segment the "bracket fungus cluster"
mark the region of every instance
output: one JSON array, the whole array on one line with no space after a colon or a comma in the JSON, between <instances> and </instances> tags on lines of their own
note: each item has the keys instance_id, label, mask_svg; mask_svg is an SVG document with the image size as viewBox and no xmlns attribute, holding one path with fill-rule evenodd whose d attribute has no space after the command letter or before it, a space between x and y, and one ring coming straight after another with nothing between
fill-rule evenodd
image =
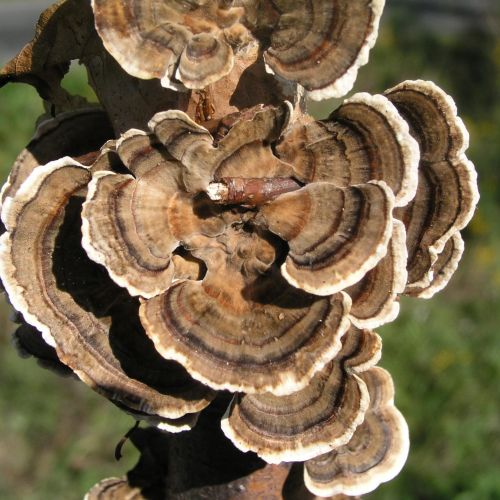
<instances>
[{"instance_id":1,"label":"bracket fungus cluster","mask_svg":"<svg viewBox=\"0 0 500 500\"><path fill-rule=\"evenodd\" d=\"M123 410L168 434L141 445L154 457L161 442L170 465L153 469L164 478L143 478L135 485L123 479L106 480L93 488L88 498L144 498L149 487L161 488L161 497L175 498L199 480L199 470L188 477L173 465L183 453L213 439L241 468L225 483L248 475L248 485L263 480L270 489L289 462L303 462L305 487L315 496L363 495L398 474L408 454L408 428L393 403L394 391L391 375L377 366L383 343L374 329L398 317L400 295L429 298L448 283L464 250L460 232L472 217L478 198L475 169L465 155L469 137L451 98L430 81L406 81L380 95L354 94L324 120L315 120L305 112L303 90L314 100L347 94L375 41L384 0L259 1L255 0L92 0L62 0L41 15L35 39L0 72L0 85L17 81L32 83L56 114L41 121L34 139L19 156L1 193L0 277L21 324L14 336L19 350L62 372L73 374ZM85 65L100 103L91 105L65 93L59 83L71 60L77 58ZM272 473L257 475L267 462Z\"/></svg>"}]
</instances>

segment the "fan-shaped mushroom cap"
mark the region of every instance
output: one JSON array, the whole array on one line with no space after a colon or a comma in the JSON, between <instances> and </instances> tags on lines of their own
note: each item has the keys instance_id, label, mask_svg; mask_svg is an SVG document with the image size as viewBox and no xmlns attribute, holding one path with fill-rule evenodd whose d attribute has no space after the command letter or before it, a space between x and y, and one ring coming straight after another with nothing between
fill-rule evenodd
<instances>
[{"instance_id":1,"label":"fan-shaped mushroom cap","mask_svg":"<svg viewBox=\"0 0 500 500\"><path fill-rule=\"evenodd\" d=\"M340 339L347 329L350 300L343 293L326 298L314 297L292 287L282 280L273 264L276 254L273 239L233 227L228 229L216 239L210 239L210 244L197 249L192 249L193 255L204 260L207 267L207 274L202 281L185 281L174 284L162 295L145 301L141 307L141 320L149 337L154 341L156 348L165 358L179 361L193 377L214 388L250 392L271 392L275 394L288 394L305 386L314 374L333 358L340 348Z\"/></svg>"},{"instance_id":2,"label":"fan-shaped mushroom cap","mask_svg":"<svg viewBox=\"0 0 500 500\"><path fill-rule=\"evenodd\" d=\"M187 88L203 88L215 82L230 72L234 64L233 50L223 36L216 37L209 33L200 33L194 35L189 41L179 60L179 66L176 73L176 78L182 82Z\"/></svg>"},{"instance_id":3,"label":"fan-shaped mushroom cap","mask_svg":"<svg viewBox=\"0 0 500 500\"><path fill-rule=\"evenodd\" d=\"M385 93L410 126L410 130L419 143L421 154L418 188L414 201L405 208L398 211L397 215L405 224L407 232L407 242L409 258L408 267L409 274L407 292L411 293L412 288L420 289L429 287L432 277L432 267L443 250L448 240L458 231L464 228L471 218L479 198L476 173L473 165L465 156L469 138L462 120L457 117L456 107L452 99L432 82L418 81L406 81Z\"/></svg>"},{"instance_id":4,"label":"fan-shaped mushroom cap","mask_svg":"<svg viewBox=\"0 0 500 500\"><path fill-rule=\"evenodd\" d=\"M336 359L341 359L344 369L358 373L361 373L375 366L380 360L382 352L382 341L380 337L376 332L366 329L360 329L352 324L347 333L342 339L342 351L337 355Z\"/></svg>"},{"instance_id":5,"label":"fan-shaped mushroom cap","mask_svg":"<svg viewBox=\"0 0 500 500\"><path fill-rule=\"evenodd\" d=\"M404 292L407 280L406 261L407 263L406 235L404 225L394 218L392 238L389 243L386 256L358 282L345 290L352 299L352 305L350 315L352 323L361 328L376 328L395 319L399 313L399 306L398 295Z\"/></svg>"},{"instance_id":6,"label":"fan-shaped mushroom cap","mask_svg":"<svg viewBox=\"0 0 500 500\"><path fill-rule=\"evenodd\" d=\"M163 2L131 0L122 1L112 0L92 0L97 30L106 48L127 72L134 76L147 79L160 78L164 87L178 87L180 81L185 87L201 89L218 80L230 72L234 63L233 49L230 45L238 46L251 40L247 31L239 21L245 10L240 7L227 7L224 2L181 2L169 0Z\"/></svg>"},{"instance_id":7,"label":"fan-shaped mushroom cap","mask_svg":"<svg viewBox=\"0 0 500 500\"><path fill-rule=\"evenodd\" d=\"M356 373L376 364L380 356L381 343L379 337L369 331L351 328L343 338L343 348L331 363L315 376L304 389L289 395L280 397L270 394L236 395L222 421L222 428L227 437L242 451L253 451L269 463L277 463L283 461L303 461L331 450L348 442L357 426L362 422L368 403L368 394L365 385Z\"/></svg>"},{"instance_id":8,"label":"fan-shaped mushroom cap","mask_svg":"<svg viewBox=\"0 0 500 500\"><path fill-rule=\"evenodd\" d=\"M307 488L313 493L322 497L340 494L359 495L371 492L382 483L390 480L398 474L406 460L409 448L408 427L402 415L395 407L393 402L394 392L392 380L388 372L376 366L360 376L367 386L370 397L370 405L366 413L364 422L358 427L347 444L326 454L305 462L304 478Z\"/></svg>"},{"instance_id":9,"label":"fan-shaped mushroom cap","mask_svg":"<svg viewBox=\"0 0 500 500\"><path fill-rule=\"evenodd\" d=\"M91 488L85 496L83 500L145 500L140 488L131 486L126 476L119 478L112 477L104 479L100 481Z\"/></svg>"},{"instance_id":10,"label":"fan-shaped mushroom cap","mask_svg":"<svg viewBox=\"0 0 500 500\"><path fill-rule=\"evenodd\" d=\"M199 411L207 405L213 395L211 391L192 380L179 365L165 362L156 352L138 324L137 304L129 299L124 301L123 292L110 281L105 270L90 260L81 247L80 214L86 186L90 179L89 169L67 157L36 169L22 185L14 198L9 198L4 205L2 213L8 230L0 239L0 273L11 302L27 321L41 331L46 341L56 347L59 358L86 383L105 396L134 410L167 418L176 418Z\"/></svg>"},{"instance_id":11,"label":"fan-shaped mushroom cap","mask_svg":"<svg viewBox=\"0 0 500 500\"><path fill-rule=\"evenodd\" d=\"M365 183L372 180L385 181L395 194L395 206L404 206L415 196L418 177L417 173L419 154L417 143L410 134L407 123L402 119L393 104L385 96L360 93L347 100L325 120L292 127L276 149L279 157L294 166L295 176L303 182L331 182L340 187Z\"/></svg>"},{"instance_id":12,"label":"fan-shaped mushroom cap","mask_svg":"<svg viewBox=\"0 0 500 500\"><path fill-rule=\"evenodd\" d=\"M271 231L288 241L290 249L286 260L282 267L282 273L289 283L310 293L321 295L328 295L342 290L358 281L385 256L392 231L392 211L395 197L384 182L373 182L345 188L338 188L334 184L320 182L310 184L299 190L281 195L271 202L261 208L260 216Z\"/></svg>"},{"instance_id":13,"label":"fan-shaped mushroom cap","mask_svg":"<svg viewBox=\"0 0 500 500\"><path fill-rule=\"evenodd\" d=\"M265 60L270 70L288 80L296 81L308 91L311 98L318 100L345 95L353 86L359 67L367 63L369 51L373 46L377 37L379 23L385 0L317 0L313 2L280 0L271 2L279 12L278 24L272 29L270 46L264 54Z\"/></svg>"},{"instance_id":14,"label":"fan-shaped mushroom cap","mask_svg":"<svg viewBox=\"0 0 500 500\"><path fill-rule=\"evenodd\" d=\"M151 129L173 157L180 161L185 168L183 172L183 181L188 192L193 193L207 190L210 182L226 176L245 177L287 177L293 173L291 166L279 160L271 150L270 143L276 141L288 123L291 111L290 105L287 103L279 107L267 107L257 110L251 119L243 119L235 123L226 135L214 146L214 140L208 131L194 122L185 114L179 111L169 111L157 113L149 123Z\"/></svg>"},{"instance_id":15,"label":"fan-shaped mushroom cap","mask_svg":"<svg viewBox=\"0 0 500 500\"><path fill-rule=\"evenodd\" d=\"M94 174L90 184L82 215L83 223L82 227L83 237L82 243L88 254L93 260L104 265L115 282L121 286L126 287L130 294L151 297L157 295L167 289L172 280L174 270L171 264L171 254L178 244L177 239L171 235L167 221L167 210L172 197L179 187L179 168L177 162L171 160L161 146L154 146L151 137L140 131L130 130L116 144L117 152L123 162L134 175L100 171Z\"/></svg>"}]
</instances>

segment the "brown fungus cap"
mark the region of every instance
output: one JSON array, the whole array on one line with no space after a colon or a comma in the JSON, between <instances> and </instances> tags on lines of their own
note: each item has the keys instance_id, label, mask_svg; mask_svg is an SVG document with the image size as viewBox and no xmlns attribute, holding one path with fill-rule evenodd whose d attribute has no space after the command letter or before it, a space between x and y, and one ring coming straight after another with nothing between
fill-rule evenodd
<instances>
[{"instance_id":1,"label":"brown fungus cap","mask_svg":"<svg viewBox=\"0 0 500 500\"><path fill-rule=\"evenodd\" d=\"M160 145L154 143L152 137L143 132L131 129L116 142L116 153L131 174L120 174L104 170L95 172L91 181L82 215L83 246L91 259L104 265L116 283L127 288L130 294L151 297L159 294L169 287L174 273L171 256L179 241L171 234L167 222L167 213L170 200L179 188L179 166ZM99 158L92 168L99 169Z\"/></svg>"},{"instance_id":2,"label":"brown fungus cap","mask_svg":"<svg viewBox=\"0 0 500 500\"><path fill-rule=\"evenodd\" d=\"M244 56L249 47L258 46L264 54L267 70L282 78L302 85L315 100L344 95L351 89L360 67L368 61L368 54L375 41L384 4L384 0L319 0L314 2L298 1L235 1L188 2L149 0L104 1L93 0L92 4L97 30L106 48L127 72L139 78L160 78L164 87L202 89L229 74L240 55Z\"/></svg>"},{"instance_id":3,"label":"brown fungus cap","mask_svg":"<svg viewBox=\"0 0 500 500\"><path fill-rule=\"evenodd\" d=\"M370 403L363 422L356 430L347 444L328 453L305 462L304 477L306 487L313 493L322 497L328 497L339 494L360 495L371 492L382 483L390 480L398 474L406 460L409 448L408 427L402 415L393 405L394 387L389 373L381 368L375 367L360 375L368 387Z\"/></svg>"},{"instance_id":4,"label":"brown fungus cap","mask_svg":"<svg viewBox=\"0 0 500 500\"><path fill-rule=\"evenodd\" d=\"M237 47L251 41L251 37L240 22L244 9L240 7L227 7L223 1L198 2L183 2L172 0L161 1L157 0L93 0L92 5L95 17L96 28L106 48L127 72L134 76L145 79L160 78L163 86L176 88L180 85L190 88L201 89L227 75L231 70L234 63L233 46Z\"/></svg>"},{"instance_id":5,"label":"brown fungus cap","mask_svg":"<svg viewBox=\"0 0 500 500\"><path fill-rule=\"evenodd\" d=\"M272 2L279 16L277 23L271 30L270 46L263 54L269 70L288 80L295 81L304 87L313 99L318 100L345 95L353 86L359 67L367 63L370 50L374 45L378 32L378 27L385 0L339 0L295 1L281 0Z\"/></svg>"},{"instance_id":6,"label":"brown fungus cap","mask_svg":"<svg viewBox=\"0 0 500 500\"><path fill-rule=\"evenodd\" d=\"M356 373L367 369L375 364L380 357L381 342L377 335L367 330L358 330L352 327L342 339L343 345L342 349L332 362L314 377L306 387L295 393L280 397L270 394L236 395L222 421L222 428L227 437L242 451L253 451L269 463L278 463L282 461L303 461L317 456L347 443L357 427L363 420L369 401L366 385Z\"/></svg>"},{"instance_id":7,"label":"brown fungus cap","mask_svg":"<svg viewBox=\"0 0 500 500\"><path fill-rule=\"evenodd\" d=\"M134 410L167 418L176 418L199 411L207 405L213 396L212 392L191 379L179 365L167 362L158 355L142 330L137 313L138 304L129 298L108 278L105 270L88 259L81 246L80 213L90 175L89 169L67 157L36 169L23 184L14 198L8 198L1 211L8 231L0 239L0 273L11 302L27 321L41 331L46 342L56 347L58 357L86 383L101 394Z\"/></svg>"},{"instance_id":8,"label":"brown fungus cap","mask_svg":"<svg viewBox=\"0 0 500 500\"><path fill-rule=\"evenodd\" d=\"M197 234L185 239L193 254L205 262L208 271L202 281L182 281L173 285L164 294L145 301L141 307L141 319L147 334L164 357L180 362L193 377L214 388L248 392L271 392L275 394L288 394L301 388L336 355L340 348L340 339L347 329L350 299L342 293L323 298L312 296L287 284L280 276L274 261L281 250L279 240L268 233L250 232L243 227L228 226L217 238L208 238Z\"/></svg>"},{"instance_id":9,"label":"brown fungus cap","mask_svg":"<svg viewBox=\"0 0 500 500\"><path fill-rule=\"evenodd\" d=\"M288 242L290 249L286 260L281 269L283 275L292 285L311 293L319 295L331 295L357 282L385 256L392 231L392 213L394 197L391 191L383 181L373 181L369 183L343 188L339 188L331 183L322 182L312 183L296 191L284 194L262 207L260 217L270 230Z\"/></svg>"},{"instance_id":10,"label":"brown fungus cap","mask_svg":"<svg viewBox=\"0 0 500 500\"><path fill-rule=\"evenodd\" d=\"M406 292L411 295L419 296L419 290L427 290L426 297L432 296L430 285L433 279L434 265L449 239L468 224L473 214L479 198L477 187L477 177L473 164L464 156L470 139L462 121L457 115L456 107L452 99L433 83L419 80L404 82L384 93L408 123L411 131L419 144L421 153L418 187L415 199L406 207L397 211L397 217L404 222L407 232L408 260L408 283ZM446 281L451 277L452 272L446 272ZM441 289L447 283L441 278Z\"/></svg>"},{"instance_id":11,"label":"brown fungus cap","mask_svg":"<svg viewBox=\"0 0 500 500\"><path fill-rule=\"evenodd\" d=\"M276 141L286 127L292 110L288 102L278 107L257 108L251 117L237 121L223 138L214 145L214 139L207 130L194 122L185 114L179 111L169 111L157 113L150 121L149 126L159 140L173 157L182 163L184 169L182 175L183 182L187 191L194 194L200 191L207 191L210 182L227 176L250 177L286 177L293 173L291 166L281 161L273 154L270 144Z\"/></svg>"},{"instance_id":12,"label":"brown fungus cap","mask_svg":"<svg viewBox=\"0 0 500 500\"><path fill-rule=\"evenodd\" d=\"M404 206L414 197L417 185L417 173L419 154L417 142L410 135L407 123L402 118L392 103L385 96L360 93L347 100L325 120L311 122L304 125L296 125L291 127L276 148L279 157L294 166L294 174L301 182L331 182L340 187L365 183L372 180L381 180L387 183L395 195L395 206Z\"/></svg>"},{"instance_id":13,"label":"brown fungus cap","mask_svg":"<svg viewBox=\"0 0 500 500\"><path fill-rule=\"evenodd\" d=\"M407 263L406 235L404 225L394 218L392 236L388 246L387 253L383 259L358 282L345 290L352 299L350 317L353 324L360 328L376 328L395 319L399 313L399 295L404 292L407 280L406 261Z\"/></svg>"}]
</instances>

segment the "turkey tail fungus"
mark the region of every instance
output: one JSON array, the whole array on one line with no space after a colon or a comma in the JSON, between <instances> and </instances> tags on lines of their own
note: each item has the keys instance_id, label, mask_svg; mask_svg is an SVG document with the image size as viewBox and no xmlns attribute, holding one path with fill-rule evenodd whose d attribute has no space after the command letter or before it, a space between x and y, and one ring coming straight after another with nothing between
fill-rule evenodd
<instances>
[{"instance_id":1,"label":"turkey tail fungus","mask_svg":"<svg viewBox=\"0 0 500 500\"><path fill-rule=\"evenodd\" d=\"M131 430L130 439L142 455L127 476L102 480L88 492L86 499L291 498L350 498L370 492L399 473L409 452L408 427L394 404L394 387L390 374L378 366L383 340L372 330L397 318L401 294L428 299L448 284L465 248L461 233L473 215L479 197L475 169L465 155L469 136L452 99L432 82L408 80L380 94L355 93L323 120L315 120L305 110L305 96L319 100L348 93L377 38L384 0L271 1L267 0L60 0L41 14L34 39L0 71L0 85L20 81L34 86L56 115L41 121L31 142L19 155L1 192L0 279L21 323L14 336L18 350L60 373L73 375L147 427ZM99 102L93 105L61 88L61 81L73 59L84 65Z\"/></svg>"}]
</instances>

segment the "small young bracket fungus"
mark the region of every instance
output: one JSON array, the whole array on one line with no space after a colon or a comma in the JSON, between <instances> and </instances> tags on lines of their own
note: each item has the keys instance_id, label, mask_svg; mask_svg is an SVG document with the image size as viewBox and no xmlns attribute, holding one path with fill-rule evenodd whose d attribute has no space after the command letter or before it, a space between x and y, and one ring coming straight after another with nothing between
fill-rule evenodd
<instances>
[{"instance_id":1,"label":"small young bracket fungus","mask_svg":"<svg viewBox=\"0 0 500 500\"><path fill-rule=\"evenodd\" d=\"M382 368L374 367L360 375L366 384L369 392L370 403L363 422L356 430L348 443L330 452L307 461L304 470L304 480L308 489L317 496L326 497L341 494L352 496L365 494L374 490L382 483L390 480L398 474L406 461L409 449L408 427L402 415L394 406L394 387L389 373Z\"/></svg>"},{"instance_id":2,"label":"small young bracket fungus","mask_svg":"<svg viewBox=\"0 0 500 500\"><path fill-rule=\"evenodd\" d=\"M358 330L353 327L344 336L342 349L331 363L315 376L305 388L291 395L279 397L271 394L236 395L222 421L222 428L227 437L242 451L252 450L269 463L278 463L284 461L303 461L317 456L347 443L357 427L363 420L369 400L365 384L357 374L374 365L380 357L381 342L377 335L367 330Z\"/></svg>"},{"instance_id":3,"label":"small young bracket fungus","mask_svg":"<svg viewBox=\"0 0 500 500\"><path fill-rule=\"evenodd\" d=\"M458 261L460 252L458 240L448 246L457 246L446 272L441 272L438 286L432 285L436 262L451 237L466 226L473 214L479 198L477 186L477 177L473 164L465 157L465 152L468 147L469 137L462 120L458 117L456 107L452 99L433 83L424 81L406 81L389 90L385 94L409 124L411 132L418 141L421 153L418 187L415 198L408 206L397 211L397 215L405 224L407 232L408 259L408 269L409 275L406 294L418 296L422 293L429 297L439 289L443 288L453 273L452 269ZM443 257L437 266L443 267L443 260L450 260Z\"/></svg>"},{"instance_id":4,"label":"small young bracket fungus","mask_svg":"<svg viewBox=\"0 0 500 500\"><path fill-rule=\"evenodd\" d=\"M427 286L418 287L414 286L410 289L405 291L407 295L415 296L421 298L430 298L436 293L440 291L446 286L456 270L464 250L464 243L459 230L448 239L442 252L438 256L432 267L432 278Z\"/></svg>"}]
</instances>

